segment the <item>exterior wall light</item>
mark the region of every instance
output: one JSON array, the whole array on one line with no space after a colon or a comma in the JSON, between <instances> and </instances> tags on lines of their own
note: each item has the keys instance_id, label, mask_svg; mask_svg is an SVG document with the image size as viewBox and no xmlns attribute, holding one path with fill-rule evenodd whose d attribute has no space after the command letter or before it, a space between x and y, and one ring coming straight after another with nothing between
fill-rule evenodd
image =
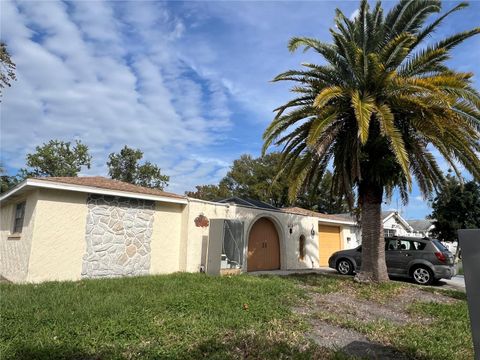
<instances>
[{"instance_id":1,"label":"exterior wall light","mask_svg":"<svg viewBox=\"0 0 480 360\"><path fill-rule=\"evenodd\" d=\"M293 232L293 225L294 227L293 223L288 223L287 227L289 228L289 234L292 234Z\"/></svg>"}]
</instances>

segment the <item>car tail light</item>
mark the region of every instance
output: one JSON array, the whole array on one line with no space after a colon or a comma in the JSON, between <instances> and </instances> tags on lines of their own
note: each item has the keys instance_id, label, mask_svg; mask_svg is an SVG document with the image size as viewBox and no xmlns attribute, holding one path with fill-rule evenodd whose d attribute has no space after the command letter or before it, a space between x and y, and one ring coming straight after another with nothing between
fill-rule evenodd
<instances>
[{"instance_id":1,"label":"car tail light","mask_svg":"<svg viewBox=\"0 0 480 360\"><path fill-rule=\"evenodd\" d=\"M445 263L447 259L446 259L445 255L441 252L435 252L435 254L438 260Z\"/></svg>"}]
</instances>

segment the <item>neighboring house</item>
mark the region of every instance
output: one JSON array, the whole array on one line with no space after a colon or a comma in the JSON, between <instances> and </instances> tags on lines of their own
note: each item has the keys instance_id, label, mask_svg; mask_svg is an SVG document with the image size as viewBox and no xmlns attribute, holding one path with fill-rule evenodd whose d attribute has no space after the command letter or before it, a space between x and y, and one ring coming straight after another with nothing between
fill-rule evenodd
<instances>
[{"instance_id":1,"label":"neighboring house","mask_svg":"<svg viewBox=\"0 0 480 360\"><path fill-rule=\"evenodd\" d=\"M382 219L384 231L384 235L387 237L396 236L413 236L414 230L406 220L396 211L386 211L382 213Z\"/></svg>"},{"instance_id":2,"label":"neighboring house","mask_svg":"<svg viewBox=\"0 0 480 360\"><path fill-rule=\"evenodd\" d=\"M420 220L406 220L400 215L398 211L385 211L381 213L384 231L384 235L387 237L397 236L418 237L427 237L431 235L431 232L434 227L433 220L426 219ZM353 217L349 214L336 214L335 216L353 221ZM361 241L361 233L358 227L356 234L356 240Z\"/></svg>"},{"instance_id":3,"label":"neighboring house","mask_svg":"<svg viewBox=\"0 0 480 360\"><path fill-rule=\"evenodd\" d=\"M70 178L47 178L27 179L0 197L0 275L13 282L32 282L169 273L180 271L192 272L205 271L211 274L219 274L222 270L249 271L283 269L305 269L326 266L331 252L356 246L358 228L353 220L340 216L322 214L298 208L276 209L264 203L235 198L227 199L222 202L209 202L100 177L74 177Z\"/></svg>"},{"instance_id":4,"label":"neighboring house","mask_svg":"<svg viewBox=\"0 0 480 360\"><path fill-rule=\"evenodd\" d=\"M413 231L413 236L427 237L431 237L431 232L434 228L434 220L428 219L421 219L417 220L407 220L408 224L412 227Z\"/></svg>"}]
</instances>

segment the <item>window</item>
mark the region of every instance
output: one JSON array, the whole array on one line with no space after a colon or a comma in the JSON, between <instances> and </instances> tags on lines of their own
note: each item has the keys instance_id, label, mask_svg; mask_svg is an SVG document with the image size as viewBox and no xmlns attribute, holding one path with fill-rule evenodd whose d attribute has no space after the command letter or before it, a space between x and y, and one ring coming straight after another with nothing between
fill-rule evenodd
<instances>
[{"instance_id":1,"label":"window","mask_svg":"<svg viewBox=\"0 0 480 360\"><path fill-rule=\"evenodd\" d=\"M386 250L389 251L397 250L398 248L398 241L395 239L391 239L387 241L386 240L385 246L386 244Z\"/></svg>"},{"instance_id":2,"label":"window","mask_svg":"<svg viewBox=\"0 0 480 360\"><path fill-rule=\"evenodd\" d=\"M414 246L413 245L410 241L406 240L399 240L399 249L402 250L415 250Z\"/></svg>"},{"instance_id":3,"label":"window","mask_svg":"<svg viewBox=\"0 0 480 360\"><path fill-rule=\"evenodd\" d=\"M305 243L306 239L304 235L301 235L299 239L299 258L300 260L304 260L305 256Z\"/></svg>"},{"instance_id":4,"label":"window","mask_svg":"<svg viewBox=\"0 0 480 360\"><path fill-rule=\"evenodd\" d=\"M426 243L414 241L412 243L414 247L416 250L420 250L420 251L425 249L426 245Z\"/></svg>"},{"instance_id":5,"label":"window","mask_svg":"<svg viewBox=\"0 0 480 360\"><path fill-rule=\"evenodd\" d=\"M224 231L222 248L221 269L241 269L243 265L243 253L245 244L243 234L244 230L244 226L243 222L236 220L224 220L223 232Z\"/></svg>"},{"instance_id":6,"label":"window","mask_svg":"<svg viewBox=\"0 0 480 360\"><path fill-rule=\"evenodd\" d=\"M396 230L394 229L384 229L384 236L387 237L394 237L396 234Z\"/></svg>"},{"instance_id":7,"label":"window","mask_svg":"<svg viewBox=\"0 0 480 360\"><path fill-rule=\"evenodd\" d=\"M14 234L23 232L22 231L24 219L26 202L23 202L16 205L16 207L14 217L13 232Z\"/></svg>"},{"instance_id":8,"label":"window","mask_svg":"<svg viewBox=\"0 0 480 360\"><path fill-rule=\"evenodd\" d=\"M433 239L432 242L434 243L438 250L442 252L448 251L450 250L446 247L439 241L435 239Z\"/></svg>"}]
</instances>

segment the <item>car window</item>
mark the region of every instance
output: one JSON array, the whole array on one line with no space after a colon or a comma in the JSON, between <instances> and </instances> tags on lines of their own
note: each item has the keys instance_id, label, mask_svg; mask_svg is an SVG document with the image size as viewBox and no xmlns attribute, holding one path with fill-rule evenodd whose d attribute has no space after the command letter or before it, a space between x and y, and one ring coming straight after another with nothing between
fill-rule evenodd
<instances>
[{"instance_id":1,"label":"car window","mask_svg":"<svg viewBox=\"0 0 480 360\"><path fill-rule=\"evenodd\" d=\"M448 248L445 247L440 241L433 239L432 242L434 243L438 250L442 251L443 252L449 251Z\"/></svg>"},{"instance_id":2,"label":"car window","mask_svg":"<svg viewBox=\"0 0 480 360\"><path fill-rule=\"evenodd\" d=\"M426 244L414 241L408 240L402 239L404 240L398 239L388 239L386 240L385 249L387 251L391 251L400 250L407 251L418 250L422 250L425 248Z\"/></svg>"},{"instance_id":3,"label":"car window","mask_svg":"<svg viewBox=\"0 0 480 360\"><path fill-rule=\"evenodd\" d=\"M394 239L390 239L386 241L385 246L386 246L385 250L389 251L398 250L398 240Z\"/></svg>"},{"instance_id":4,"label":"car window","mask_svg":"<svg viewBox=\"0 0 480 360\"><path fill-rule=\"evenodd\" d=\"M401 250L412 250L412 245L410 241L406 240L399 240L398 249Z\"/></svg>"},{"instance_id":5,"label":"car window","mask_svg":"<svg viewBox=\"0 0 480 360\"><path fill-rule=\"evenodd\" d=\"M426 243L416 241L412 241L412 244L415 250L419 250L420 251L425 249L426 245Z\"/></svg>"}]
</instances>

